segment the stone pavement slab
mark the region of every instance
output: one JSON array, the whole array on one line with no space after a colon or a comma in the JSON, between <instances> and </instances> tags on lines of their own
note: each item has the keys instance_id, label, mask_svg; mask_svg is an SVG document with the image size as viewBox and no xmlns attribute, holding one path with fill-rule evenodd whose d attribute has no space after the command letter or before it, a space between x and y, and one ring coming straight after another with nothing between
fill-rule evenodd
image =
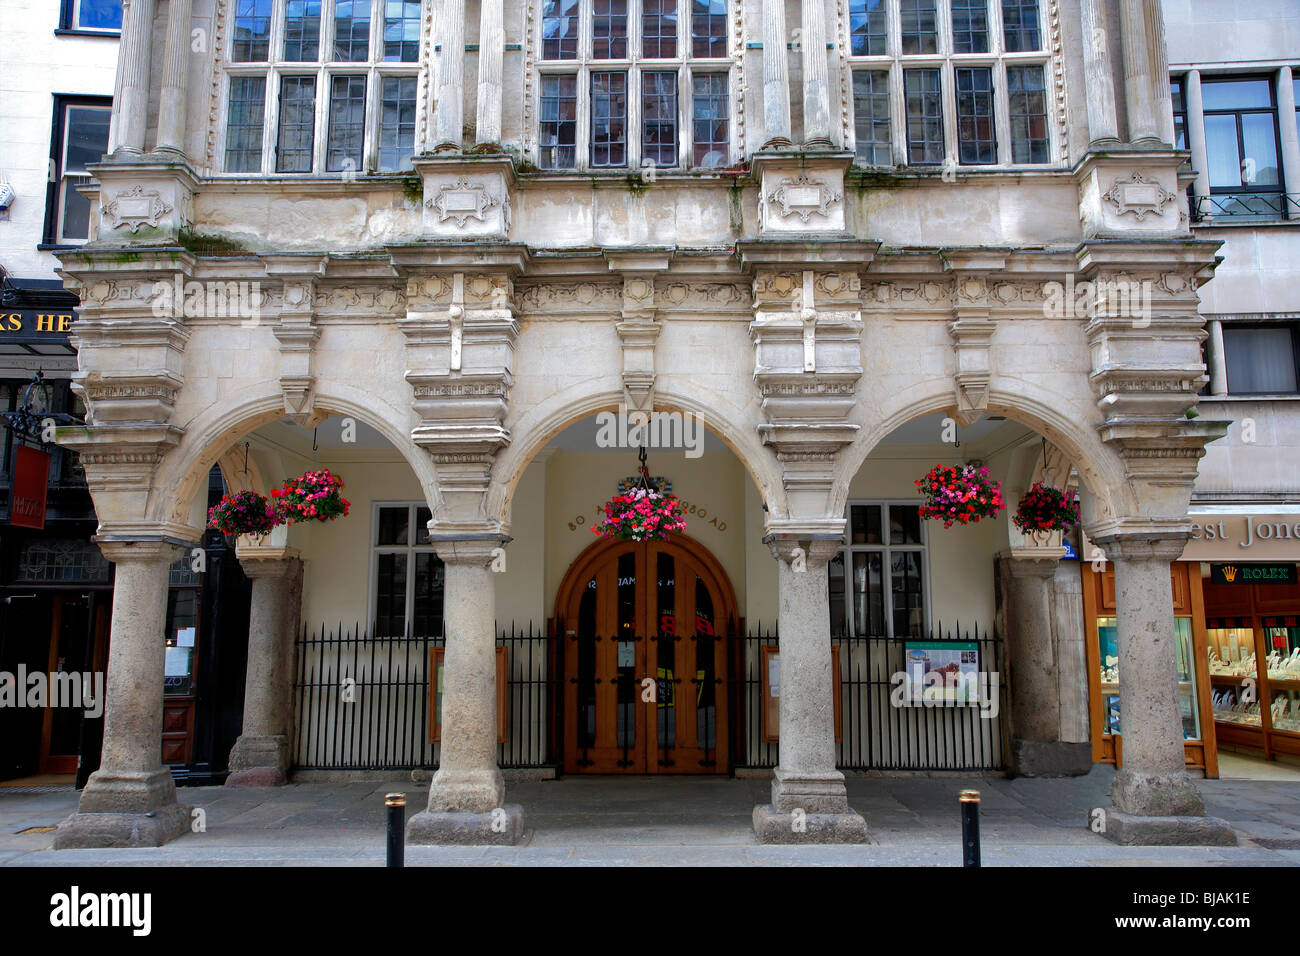
<instances>
[{"instance_id":1,"label":"stone pavement slab","mask_svg":"<svg viewBox=\"0 0 1300 956\"><path fill-rule=\"evenodd\" d=\"M575 778L510 783L509 800L523 804L527 833L517 847L406 847L409 866L563 866L864 865L959 866L960 858L959 790L980 789L982 859L987 866L1271 866L1300 864L1300 851L1256 845L1251 837L1300 840L1300 783L1289 781L1198 781L1210 812L1227 818L1239 830L1240 847L1120 847L1086 828L1086 809L1106 802L1112 769L1099 767L1086 777L1061 780L1010 779L975 775L849 775L847 782L850 804L867 818L872 843L859 846L764 846L757 843L751 824L752 807L768 798L768 780L703 778ZM6 795L0 788L0 866L159 866L383 866L385 853L384 794L397 790L408 794L408 816L424 808L428 786L378 781L341 783L296 783L280 788L182 788L181 801L205 810L206 828L158 848L52 851L52 834L18 834L28 826L54 824L75 810L77 794L70 790Z\"/></svg>"}]
</instances>

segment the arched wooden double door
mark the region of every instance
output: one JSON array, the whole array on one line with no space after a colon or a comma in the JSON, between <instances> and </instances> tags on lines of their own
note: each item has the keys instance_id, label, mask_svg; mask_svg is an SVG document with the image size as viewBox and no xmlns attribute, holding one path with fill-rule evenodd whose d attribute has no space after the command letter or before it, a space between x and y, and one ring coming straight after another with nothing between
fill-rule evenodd
<instances>
[{"instance_id":1,"label":"arched wooden double door","mask_svg":"<svg viewBox=\"0 0 1300 956\"><path fill-rule=\"evenodd\" d=\"M735 626L735 602L729 583L717 562L701 545L680 535L668 542L600 542L583 553L566 574L555 604L564 646L564 764L567 772L610 773L724 773L728 771L728 703L727 636Z\"/></svg>"}]
</instances>

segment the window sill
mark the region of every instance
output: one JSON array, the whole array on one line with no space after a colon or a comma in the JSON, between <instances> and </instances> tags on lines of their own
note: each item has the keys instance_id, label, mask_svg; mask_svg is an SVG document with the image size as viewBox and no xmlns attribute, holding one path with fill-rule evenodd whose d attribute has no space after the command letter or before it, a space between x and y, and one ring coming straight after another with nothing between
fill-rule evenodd
<instances>
[{"instance_id":1,"label":"window sill","mask_svg":"<svg viewBox=\"0 0 1300 956\"><path fill-rule=\"evenodd\" d=\"M36 245L37 251L50 252L73 250L81 248L84 243L51 243L43 242Z\"/></svg>"},{"instance_id":2,"label":"window sill","mask_svg":"<svg viewBox=\"0 0 1300 956\"><path fill-rule=\"evenodd\" d=\"M1232 221L1229 217L1207 221L1196 221L1191 223L1192 229L1238 228L1282 227L1295 227L1300 226L1300 218L1294 219L1245 219L1241 221Z\"/></svg>"},{"instance_id":3,"label":"window sill","mask_svg":"<svg viewBox=\"0 0 1300 956\"><path fill-rule=\"evenodd\" d=\"M120 40L120 31L102 31L64 28L59 28L53 32L57 36L98 37L110 38L116 40Z\"/></svg>"},{"instance_id":4,"label":"window sill","mask_svg":"<svg viewBox=\"0 0 1300 956\"><path fill-rule=\"evenodd\" d=\"M1237 395L1200 396L1199 404L1219 402L1300 402L1300 393L1263 393L1253 394Z\"/></svg>"}]
</instances>

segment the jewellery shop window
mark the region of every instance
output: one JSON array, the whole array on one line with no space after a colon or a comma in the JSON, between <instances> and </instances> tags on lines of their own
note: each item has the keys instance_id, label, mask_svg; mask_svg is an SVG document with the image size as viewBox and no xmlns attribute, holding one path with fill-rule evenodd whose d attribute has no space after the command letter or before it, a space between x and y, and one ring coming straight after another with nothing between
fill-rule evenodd
<instances>
[{"instance_id":1,"label":"jewellery shop window","mask_svg":"<svg viewBox=\"0 0 1300 956\"><path fill-rule=\"evenodd\" d=\"M1300 757L1300 585L1294 564L1233 564L1202 564L1207 620L1207 656L1215 731L1220 745L1259 751L1269 760L1278 754Z\"/></svg>"},{"instance_id":2,"label":"jewellery shop window","mask_svg":"<svg viewBox=\"0 0 1300 956\"><path fill-rule=\"evenodd\" d=\"M202 574L193 567L194 557L187 551L184 556L172 565L169 572L169 585L166 624L166 642L164 684L164 694L184 696L194 694L194 675L202 589Z\"/></svg>"},{"instance_id":3,"label":"jewellery shop window","mask_svg":"<svg viewBox=\"0 0 1300 956\"><path fill-rule=\"evenodd\" d=\"M1204 771L1207 777L1218 777L1217 754L1208 687L1212 686L1206 664L1204 610L1200 576L1195 565L1176 561L1170 569L1178 703L1187 769ZM1099 572L1092 569L1090 562L1081 562L1087 640L1085 646L1088 663L1090 725L1093 761L1123 767L1122 715L1120 693L1121 672L1114 570L1112 565Z\"/></svg>"}]
</instances>

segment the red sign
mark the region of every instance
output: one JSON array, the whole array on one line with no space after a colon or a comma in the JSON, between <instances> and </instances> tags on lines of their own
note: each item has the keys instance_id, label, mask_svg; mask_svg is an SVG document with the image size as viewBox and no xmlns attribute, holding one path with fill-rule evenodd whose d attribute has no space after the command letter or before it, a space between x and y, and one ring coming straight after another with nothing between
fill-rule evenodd
<instances>
[{"instance_id":1,"label":"red sign","mask_svg":"<svg viewBox=\"0 0 1300 956\"><path fill-rule=\"evenodd\" d=\"M39 529L44 528L50 459L49 453L18 444L15 457L10 514L10 525Z\"/></svg>"}]
</instances>

